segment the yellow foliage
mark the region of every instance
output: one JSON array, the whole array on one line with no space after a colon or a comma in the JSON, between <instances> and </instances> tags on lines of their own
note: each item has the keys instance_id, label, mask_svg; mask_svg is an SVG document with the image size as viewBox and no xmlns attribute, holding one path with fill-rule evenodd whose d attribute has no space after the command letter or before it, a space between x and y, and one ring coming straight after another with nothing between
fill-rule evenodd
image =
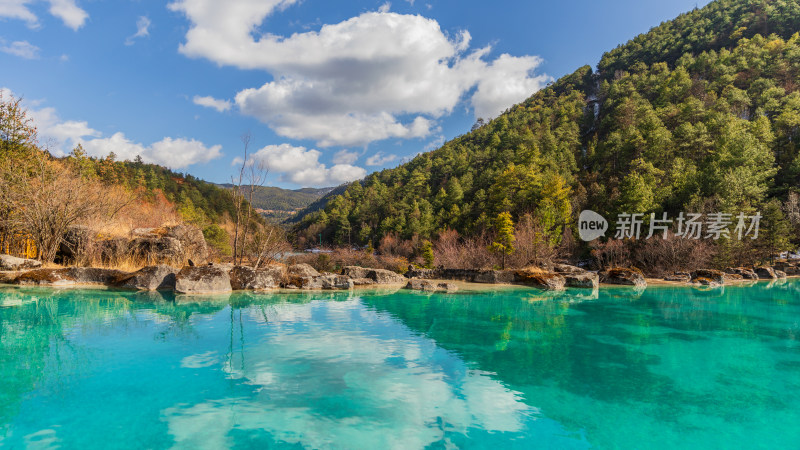
<instances>
[{"instance_id":1,"label":"yellow foliage","mask_svg":"<svg viewBox=\"0 0 800 450\"><path fill-rule=\"evenodd\" d=\"M2 253L8 254L14 256L26 258L33 258L37 257L38 253L35 243L30 237L21 233L14 233L14 234L5 238L0 235L0 249L2 249Z\"/></svg>"}]
</instances>

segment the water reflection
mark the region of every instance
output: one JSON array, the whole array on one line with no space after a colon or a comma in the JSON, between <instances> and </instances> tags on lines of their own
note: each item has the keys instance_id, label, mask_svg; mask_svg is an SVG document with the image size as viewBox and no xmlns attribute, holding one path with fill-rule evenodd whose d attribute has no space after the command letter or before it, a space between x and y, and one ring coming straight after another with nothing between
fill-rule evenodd
<instances>
[{"instance_id":1,"label":"water reflection","mask_svg":"<svg viewBox=\"0 0 800 450\"><path fill-rule=\"evenodd\" d=\"M732 438L726 443L741 446L743 433L772 448L800 442L800 431L778 430L779 424L800 421L800 382L795 375L800 363L799 282L789 281L707 290L669 286L636 289L570 290L562 294L516 289L485 293L427 294L406 291L298 292L265 294L237 293L220 297L177 296L173 294L12 288L0 289L0 374L5 382L0 394L0 445L21 446L31 443L89 448L110 442L135 442L137 446L161 448L173 445L196 448L259 447L280 445L414 448L458 446L635 447L654 442L666 448L692 442L711 444L721 434Z\"/></svg>"},{"instance_id":2,"label":"water reflection","mask_svg":"<svg viewBox=\"0 0 800 450\"><path fill-rule=\"evenodd\" d=\"M273 295L235 294L226 298L177 296L108 291L64 291L14 289L3 292L3 297L25 299L1 310L3 375L19 382L3 390L0 436L13 446L32 440L87 448L101 446L103 439L86 439L86 433L108 434L124 411L142 411L139 427L132 426L138 440L195 448L213 448L294 443L313 448L345 445L354 448L421 448L431 445L451 446L464 444L466 438L497 440L508 434L522 439L535 427L548 429L552 440L564 439L557 423L537 419L537 410L488 372L472 367L428 338L420 337L392 316L366 307L358 294L344 292L279 294ZM75 371L53 367L53 360L66 361ZM20 337L16 345L12 345L11 334ZM94 401L82 398L90 392Z\"/></svg>"},{"instance_id":3,"label":"water reflection","mask_svg":"<svg viewBox=\"0 0 800 450\"><path fill-rule=\"evenodd\" d=\"M499 379L514 387L545 416L586 435L589 441L601 447L648 442L657 434L663 447L685 444L689 428L701 441L740 426L744 417L768 412L776 417L800 419L800 411L786 400L786 393L800 387L800 379L778 375L800 359L800 347L784 347L797 336L800 307L797 281L707 290L682 287L653 287L645 291L624 288L601 289L598 301L568 301L569 296L555 296L551 301L539 301L548 295L526 296L526 303L511 295L463 297L457 305L440 295L425 302L405 302L401 298L365 299L366 303L377 310L391 313L412 329L480 368L493 371ZM749 432L769 442L780 428L767 425ZM783 342L784 346L764 345L770 342ZM468 317L458 311L462 306L468 311Z\"/></svg>"},{"instance_id":4,"label":"water reflection","mask_svg":"<svg viewBox=\"0 0 800 450\"><path fill-rule=\"evenodd\" d=\"M511 433L521 433L533 410L519 399L518 395L483 372L470 369L428 339L421 339L409 333L386 316L364 308L357 299L332 296L335 302L256 305L237 310L235 321L251 324L270 324L270 337L250 344L245 336L241 343L247 351L229 351L226 362L207 352L188 356L181 362L185 366L219 365L233 379L252 386L255 394L249 398L218 399L168 408L162 415L177 443L192 447L225 448L234 444L229 431L266 431L274 440L321 448L337 443L354 442L361 448L420 448L465 434L469 428Z\"/></svg>"}]
</instances>

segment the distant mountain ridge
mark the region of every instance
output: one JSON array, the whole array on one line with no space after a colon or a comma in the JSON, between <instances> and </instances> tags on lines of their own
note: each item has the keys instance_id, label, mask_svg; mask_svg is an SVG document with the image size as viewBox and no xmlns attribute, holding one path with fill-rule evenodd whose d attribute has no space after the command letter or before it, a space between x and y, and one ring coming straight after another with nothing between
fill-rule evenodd
<instances>
[{"instance_id":1,"label":"distant mountain ridge","mask_svg":"<svg viewBox=\"0 0 800 450\"><path fill-rule=\"evenodd\" d=\"M287 215L279 213L294 213L305 208L333 190L334 187L314 188L287 189L271 186L254 186L252 206L266 215L276 215L280 216ZM232 184L226 183L218 186L228 189L233 188ZM247 192L247 186L244 191Z\"/></svg>"}]
</instances>

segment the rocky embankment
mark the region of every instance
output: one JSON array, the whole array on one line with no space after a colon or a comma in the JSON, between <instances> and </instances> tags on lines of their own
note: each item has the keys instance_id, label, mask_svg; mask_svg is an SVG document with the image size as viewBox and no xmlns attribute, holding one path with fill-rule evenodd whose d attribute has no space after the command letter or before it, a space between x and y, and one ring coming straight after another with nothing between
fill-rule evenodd
<instances>
[{"instance_id":1,"label":"rocky embankment","mask_svg":"<svg viewBox=\"0 0 800 450\"><path fill-rule=\"evenodd\" d=\"M340 273L320 273L308 264L283 265L274 264L256 269L250 267L214 264L177 268L163 264L147 266L135 272L125 272L113 269L78 267L56 268L44 268L36 261L2 255L0 259L4 271L0 273L0 282L21 285L70 287L87 286L106 286L116 288L140 290L171 290L184 294L217 294L240 290L296 289L313 290L351 289L358 286L390 285L428 292L454 292L458 290L458 284L450 282L457 280L475 283L496 284L522 284L545 290L562 290L566 287L595 288L599 285L599 275L573 266L557 265L550 271L534 268L519 270L412 269L404 276L389 270L349 266L343 268Z\"/></svg>"},{"instance_id":2,"label":"rocky embankment","mask_svg":"<svg viewBox=\"0 0 800 450\"><path fill-rule=\"evenodd\" d=\"M711 269L699 269L689 272L676 272L671 275L664 277L664 281L678 282L682 282L700 286L717 287L729 284L748 281L767 280L773 280L787 278L788 275L800 275L800 267L799 263L779 262L773 267L768 266L748 267L729 267L722 271Z\"/></svg>"},{"instance_id":3,"label":"rocky embankment","mask_svg":"<svg viewBox=\"0 0 800 450\"><path fill-rule=\"evenodd\" d=\"M125 272L112 269L79 267L57 268L42 268L37 261L1 255L0 264L4 271L0 273L0 282L19 285L64 287L99 286L138 290L171 290L184 294L217 294L240 290L301 289L309 290L351 289L355 286L378 285L397 285L401 287L409 283L407 278L392 271L357 267L345 267L340 274L320 273L308 264L283 265L275 264L255 269L251 267L214 264L198 266L185 266L179 269L166 265L147 266L135 272Z\"/></svg>"},{"instance_id":4,"label":"rocky embankment","mask_svg":"<svg viewBox=\"0 0 800 450\"><path fill-rule=\"evenodd\" d=\"M171 290L183 294L217 294L240 290L300 289L305 290L331 290L352 289L358 286L390 285L428 292L456 292L459 286L451 281L490 284L512 284L529 286L548 291L561 291L568 287L595 290L601 283L632 286L640 290L648 285L641 270L628 268L612 268L596 273L566 264L556 264L546 270L534 267L517 270L454 269L421 269L411 267L404 276L389 270L349 266L343 268L340 273L320 273L308 264L273 264L258 268L220 264L190 265L179 269L165 264L151 265L134 272L88 267L42 268L39 261L0 255L0 282L9 284L63 287L98 286L138 290ZM774 267L728 268L724 271L703 269L687 272L676 272L664 280L714 287L738 281L785 278L787 274L800 275L800 269L797 265L784 264Z\"/></svg>"},{"instance_id":5,"label":"rocky embankment","mask_svg":"<svg viewBox=\"0 0 800 450\"><path fill-rule=\"evenodd\" d=\"M180 265L189 260L199 263L204 262L210 253L201 230L193 225L182 224L174 226L155 228L140 228L132 230L129 236L105 237L99 235L96 231L84 226L73 226L65 234L56 256L56 261L66 265L79 265L93 262L113 266L126 260L149 265Z\"/></svg>"}]
</instances>

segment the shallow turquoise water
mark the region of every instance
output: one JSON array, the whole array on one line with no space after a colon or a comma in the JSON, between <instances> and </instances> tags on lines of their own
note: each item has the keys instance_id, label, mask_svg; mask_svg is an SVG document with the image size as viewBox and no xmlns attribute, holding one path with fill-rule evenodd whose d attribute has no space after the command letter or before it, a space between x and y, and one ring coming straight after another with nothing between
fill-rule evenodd
<instances>
[{"instance_id":1,"label":"shallow turquoise water","mask_svg":"<svg viewBox=\"0 0 800 450\"><path fill-rule=\"evenodd\" d=\"M497 292L430 295L405 291L266 295L238 294L218 299L109 291L0 288L0 447L17 448L455 448L800 448L800 281L703 291L694 288L652 287L640 294L628 288L602 289L597 295L578 290L551 296L523 289L505 289Z\"/></svg>"}]
</instances>

